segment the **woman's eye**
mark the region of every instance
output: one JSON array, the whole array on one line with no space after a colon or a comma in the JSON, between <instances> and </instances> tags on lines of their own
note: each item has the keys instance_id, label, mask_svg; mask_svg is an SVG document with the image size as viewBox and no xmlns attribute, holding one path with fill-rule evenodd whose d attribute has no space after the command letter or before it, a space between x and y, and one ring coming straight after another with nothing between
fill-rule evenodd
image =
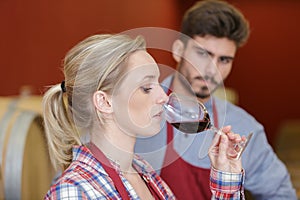
<instances>
[{"instance_id":1,"label":"woman's eye","mask_svg":"<svg viewBox=\"0 0 300 200\"><path fill-rule=\"evenodd\" d=\"M153 87L146 86L142 86L141 88L144 93L150 93L150 91L152 88Z\"/></svg>"}]
</instances>

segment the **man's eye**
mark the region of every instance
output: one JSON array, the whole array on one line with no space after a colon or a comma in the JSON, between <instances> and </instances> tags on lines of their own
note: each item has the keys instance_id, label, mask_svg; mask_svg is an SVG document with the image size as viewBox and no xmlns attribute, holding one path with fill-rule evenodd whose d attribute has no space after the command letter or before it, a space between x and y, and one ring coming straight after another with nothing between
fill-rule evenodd
<instances>
[{"instance_id":1,"label":"man's eye","mask_svg":"<svg viewBox=\"0 0 300 200\"><path fill-rule=\"evenodd\" d=\"M231 59L227 58L222 58L222 56L219 60L221 63L226 64L230 63L231 61Z\"/></svg>"},{"instance_id":2,"label":"man's eye","mask_svg":"<svg viewBox=\"0 0 300 200\"><path fill-rule=\"evenodd\" d=\"M198 53L197 54L201 56L206 57L209 55L207 51L201 50L196 52Z\"/></svg>"}]
</instances>

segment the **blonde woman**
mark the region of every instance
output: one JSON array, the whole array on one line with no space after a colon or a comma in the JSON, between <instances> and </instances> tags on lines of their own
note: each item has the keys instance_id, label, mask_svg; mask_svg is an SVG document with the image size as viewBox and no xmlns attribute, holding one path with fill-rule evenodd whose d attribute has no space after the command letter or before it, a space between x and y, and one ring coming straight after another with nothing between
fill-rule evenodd
<instances>
[{"instance_id":1,"label":"blonde woman","mask_svg":"<svg viewBox=\"0 0 300 200\"><path fill-rule=\"evenodd\" d=\"M57 168L64 171L46 194L45 199L176 199L165 182L156 173L146 161L134 154L134 145L138 136L147 137L152 136L160 131L160 124L162 119L163 105L169 99L158 83L159 69L153 58L146 52L143 38L139 37L132 39L124 35L103 35L91 36L81 42L68 52L64 60L64 71L65 81L52 87L45 93L43 101L45 127L52 164ZM242 168L240 161L233 161L217 151L210 151L214 170L235 166L240 172ZM215 150L219 148L228 149L231 143L241 140L240 136L231 132L229 127L222 129L228 135L217 139L211 149ZM90 141L85 143L80 140L87 134ZM239 181L241 185L243 180L241 175ZM222 176L219 181L221 184Z\"/></svg>"}]
</instances>

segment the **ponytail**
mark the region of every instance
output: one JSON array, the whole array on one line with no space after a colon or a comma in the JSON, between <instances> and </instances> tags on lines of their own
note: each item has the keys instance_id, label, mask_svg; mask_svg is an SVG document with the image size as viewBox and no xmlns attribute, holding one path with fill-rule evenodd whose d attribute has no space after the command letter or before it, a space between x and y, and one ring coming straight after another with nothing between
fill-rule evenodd
<instances>
[{"instance_id":1,"label":"ponytail","mask_svg":"<svg viewBox=\"0 0 300 200\"><path fill-rule=\"evenodd\" d=\"M63 93L60 83L52 87L44 94L43 101L43 114L45 130L46 134L51 162L55 169L59 169L63 170L68 167L72 160L72 147L75 145L81 145L80 137L68 113L64 102Z\"/></svg>"}]
</instances>

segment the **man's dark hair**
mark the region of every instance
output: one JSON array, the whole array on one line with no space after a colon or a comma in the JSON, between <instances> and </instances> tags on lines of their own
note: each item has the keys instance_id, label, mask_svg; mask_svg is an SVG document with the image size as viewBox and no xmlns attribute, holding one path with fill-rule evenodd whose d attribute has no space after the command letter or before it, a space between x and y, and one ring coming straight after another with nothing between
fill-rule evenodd
<instances>
[{"instance_id":1,"label":"man's dark hair","mask_svg":"<svg viewBox=\"0 0 300 200\"><path fill-rule=\"evenodd\" d=\"M249 24L241 12L236 8L228 3L223 1L213 0L207 0L196 2L185 14L182 22L181 33L181 40L185 43L187 42L186 37L192 38L197 35L203 37L207 35L211 35L220 38L225 37L235 42L238 47L242 46L247 40L249 35Z\"/></svg>"}]
</instances>

